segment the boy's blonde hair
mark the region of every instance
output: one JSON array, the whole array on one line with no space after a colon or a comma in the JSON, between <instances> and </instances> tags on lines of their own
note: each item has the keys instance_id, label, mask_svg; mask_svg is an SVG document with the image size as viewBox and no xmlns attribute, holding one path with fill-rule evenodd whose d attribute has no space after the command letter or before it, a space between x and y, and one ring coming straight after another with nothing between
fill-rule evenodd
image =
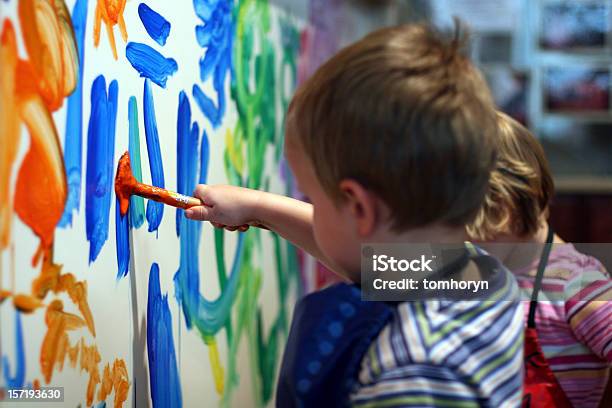
<instances>
[{"instance_id":1,"label":"boy's blonde hair","mask_svg":"<svg viewBox=\"0 0 612 408\"><path fill-rule=\"evenodd\" d=\"M550 201L554 193L554 184L544 150L536 138L522 125L504 113L498 112L499 137L498 142L498 155L496 165L491 174L488 191L483 205L472 224L467 227L468 233L472 238L484 241L489 240L500 234L511 234L524 239L536 233L543 218L547 218Z\"/></svg>"},{"instance_id":2,"label":"boy's blonde hair","mask_svg":"<svg viewBox=\"0 0 612 408\"><path fill-rule=\"evenodd\" d=\"M462 52L464 41L458 26L454 38L447 40L423 23L379 30L341 51L320 67L314 75L299 88L290 104L287 120L288 137L297 140L310 160L321 185L335 203L342 203L344 198L338 184L344 179L353 179L378 195L391 210L394 230L402 230L437 223L461 227L472 221L482 203L495 157L495 144L497 128L495 108L487 86L480 73Z\"/></svg>"}]
</instances>

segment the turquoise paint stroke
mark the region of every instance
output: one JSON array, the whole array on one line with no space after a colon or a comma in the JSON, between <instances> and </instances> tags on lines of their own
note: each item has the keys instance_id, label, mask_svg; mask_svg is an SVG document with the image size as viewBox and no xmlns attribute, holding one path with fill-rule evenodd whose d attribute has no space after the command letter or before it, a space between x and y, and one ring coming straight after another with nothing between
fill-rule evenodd
<instances>
[{"instance_id":1,"label":"turquoise paint stroke","mask_svg":"<svg viewBox=\"0 0 612 408\"><path fill-rule=\"evenodd\" d=\"M157 126L153 98L150 83L147 78L144 85L143 100L143 109L145 132L152 184L157 187L164 188L165 186L164 174ZM165 206L161 203L149 200L146 209L146 217L148 224L148 232L157 231L162 219Z\"/></svg>"},{"instance_id":2,"label":"turquoise paint stroke","mask_svg":"<svg viewBox=\"0 0 612 408\"><path fill-rule=\"evenodd\" d=\"M165 89L168 77L174 74L178 69L178 64L173 58L166 58L160 53L151 47L145 44L134 42L129 42L126 48L126 57L134 68L139 72L140 76L149 79L161 87Z\"/></svg>"},{"instance_id":3,"label":"turquoise paint stroke","mask_svg":"<svg viewBox=\"0 0 612 408\"><path fill-rule=\"evenodd\" d=\"M144 3L140 3L138 7L138 13L141 21L150 37L160 45L164 47L172 25L162 16Z\"/></svg>"},{"instance_id":4,"label":"turquoise paint stroke","mask_svg":"<svg viewBox=\"0 0 612 408\"><path fill-rule=\"evenodd\" d=\"M89 122L88 133L86 184L86 207L85 211L86 225L86 237L90 244L89 263L95 261L108 237L108 228L112 190L114 185L114 154L116 115L117 111L118 85L115 79L109 85L107 96L106 89L106 82L104 76L100 75L93 82L91 92L91 113Z\"/></svg>"},{"instance_id":5,"label":"turquoise paint stroke","mask_svg":"<svg viewBox=\"0 0 612 408\"><path fill-rule=\"evenodd\" d=\"M78 212L80 208L81 182L82 176L82 97L83 92L82 81L85 62L84 57L84 39L86 28L86 21L88 0L77 0L73 8L72 15L72 22L78 50L79 64L78 78L76 88L72 95L68 99L67 105L66 128L64 143L64 163L68 186L68 194L64 211L58 225L61 227L66 227L72 225L72 217L75 210Z\"/></svg>"},{"instance_id":6,"label":"turquoise paint stroke","mask_svg":"<svg viewBox=\"0 0 612 408\"><path fill-rule=\"evenodd\" d=\"M196 221L188 220L183 215L180 219L180 266L174 278L176 298L183 311L186 322L188 328L195 327L203 337L209 338L215 335L226 323L229 319L238 288L244 243L244 233L239 233L231 271L224 289L217 299L210 301L204 298L199 292L200 285L199 256L198 250L201 237L201 229L202 223ZM178 180L179 188L184 191L193 191L199 174L201 182L206 181L207 170L201 168L208 166L208 153L200 154L200 158L205 157L207 162L199 162L200 172L197 168L198 158L198 133L193 131L196 127L191 125L189 101L183 91L179 96L178 118L177 125L177 162L179 166L177 173L182 178Z\"/></svg>"},{"instance_id":7,"label":"turquoise paint stroke","mask_svg":"<svg viewBox=\"0 0 612 408\"><path fill-rule=\"evenodd\" d=\"M14 375L11 375L10 363L7 356L3 356L2 362L3 364L3 373L6 383L8 389L23 389L25 383L26 361L24 346L23 332L22 328L21 315L19 311L15 310L15 358L16 356L15 366L16 366Z\"/></svg>"},{"instance_id":8,"label":"turquoise paint stroke","mask_svg":"<svg viewBox=\"0 0 612 408\"><path fill-rule=\"evenodd\" d=\"M135 178L138 182L142 182L142 176L139 133L138 120L138 112L137 101L135 97L131 96L128 103L129 140L129 153L132 171ZM144 200L141 196L132 195L130 199L129 213L130 215L130 225L134 228L139 228L144 224L145 213Z\"/></svg>"},{"instance_id":9,"label":"turquoise paint stroke","mask_svg":"<svg viewBox=\"0 0 612 408\"><path fill-rule=\"evenodd\" d=\"M168 295L162 295L160 286L159 273L159 265L153 262L149 276L147 310L147 350L149 366L149 375L152 404L154 408L161 407L182 407L181 388L172 333L172 318L168 303Z\"/></svg>"}]
</instances>

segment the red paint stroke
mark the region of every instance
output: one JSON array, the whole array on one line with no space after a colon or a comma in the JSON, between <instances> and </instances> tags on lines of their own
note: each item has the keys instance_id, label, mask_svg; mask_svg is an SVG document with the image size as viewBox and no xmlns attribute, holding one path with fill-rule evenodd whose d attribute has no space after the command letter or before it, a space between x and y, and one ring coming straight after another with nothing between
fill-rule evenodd
<instances>
[{"instance_id":1,"label":"red paint stroke","mask_svg":"<svg viewBox=\"0 0 612 408\"><path fill-rule=\"evenodd\" d=\"M94 44L97 49L100 39L101 22L104 21L109 41L113 54L114 59L117 60L117 52L114 35L114 26L118 24L123 41L126 42L128 37L123 14L125 8L126 0L98 0L96 5L94 25Z\"/></svg>"}]
</instances>

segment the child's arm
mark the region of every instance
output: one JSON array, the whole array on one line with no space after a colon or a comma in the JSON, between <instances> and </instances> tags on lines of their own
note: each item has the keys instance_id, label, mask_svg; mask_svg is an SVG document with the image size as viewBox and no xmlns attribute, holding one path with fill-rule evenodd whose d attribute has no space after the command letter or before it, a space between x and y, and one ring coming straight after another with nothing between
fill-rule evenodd
<instances>
[{"instance_id":1,"label":"child's arm","mask_svg":"<svg viewBox=\"0 0 612 408\"><path fill-rule=\"evenodd\" d=\"M320 250L315 240L312 227L313 209L312 205L305 202L284 196L246 188L228 185L198 185L194 193L205 205L194 207L186 211L186 216L191 219L203 221L210 221L213 225L231 230L244 230L244 225L263 226L277 233L295 245L301 248L322 262L331 269L332 265Z\"/></svg>"}]
</instances>

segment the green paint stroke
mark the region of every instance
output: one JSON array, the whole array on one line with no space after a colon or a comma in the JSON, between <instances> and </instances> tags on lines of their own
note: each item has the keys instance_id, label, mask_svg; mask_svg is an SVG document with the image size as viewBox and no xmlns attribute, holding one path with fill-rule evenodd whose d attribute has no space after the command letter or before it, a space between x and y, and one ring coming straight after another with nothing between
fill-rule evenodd
<instances>
[{"instance_id":1,"label":"green paint stroke","mask_svg":"<svg viewBox=\"0 0 612 408\"><path fill-rule=\"evenodd\" d=\"M129 152L132 171L134 176L138 182L142 182L142 177L139 132L138 123L138 110L136 98L131 96L128 103L129 140ZM132 195L130 199L130 204L129 209L131 225L135 228L140 228L144 222L145 214L144 199L136 195Z\"/></svg>"},{"instance_id":2,"label":"green paint stroke","mask_svg":"<svg viewBox=\"0 0 612 408\"><path fill-rule=\"evenodd\" d=\"M234 11L235 28L233 56L234 74L231 89L231 95L238 113L238 120L233 132L227 133L224 160L226 174L230 183L256 189L267 189L270 174L279 174L279 160L275 160L270 168L266 168L266 153L270 148L278 157L282 151L283 132L277 128L278 106L283 109L281 119L284 124L284 113L295 84L299 37L296 30L287 19L281 28L283 48L282 63L283 69L276 72L276 57L271 34L270 8L267 0L243 0L236 3ZM295 248L272 232L251 229L245 233L235 322L226 324L228 344L227 368L225 372L225 384L222 406L230 406L232 392L238 384L237 362L236 358L241 340L246 335L251 372L250 376L254 393L254 406L265 406L272 398L280 355L288 333L290 290L297 289L300 281ZM263 234L272 234L279 303L279 309L266 332L259 301L263 272L257 261L265 256L261 243ZM221 232L215 232L216 260L224 259L224 240ZM217 264L220 286L223 291L228 277L222 264ZM258 52L254 47L257 39ZM285 75L291 75L288 81Z\"/></svg>"}]
</instances>

